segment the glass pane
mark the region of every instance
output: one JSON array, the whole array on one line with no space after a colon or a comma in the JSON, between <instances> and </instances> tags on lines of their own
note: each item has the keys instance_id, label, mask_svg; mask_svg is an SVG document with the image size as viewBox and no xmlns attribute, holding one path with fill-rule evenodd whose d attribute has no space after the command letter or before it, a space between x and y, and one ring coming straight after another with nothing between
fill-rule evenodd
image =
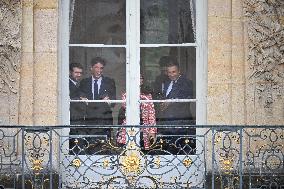
<instances>
[{"instance_id":1,"label":"glass pane","mask_svg":"<svg viewBox=\"0 0 284 189\"><path fill-rule=\"evenodd\" d=\"M159 125L195 125L196 115L196 103L194 102L160 102L158 103L154 103L155 107L155 111L157 123Z\"/></svg>"},{"instance_id":2,"label":"glass pane","mask_svg":"<svg viewBox=\"0 0 284 189\"><path fill-rule=\"evenodd\" d=\"M70 72L69 87L71 100L81 100L79 99L87 100L113 100L120 99L120 95L125 91L126 79L125 48L92 48L72 47L70 50ZM93 102L85 103L71 102L70 107L70 121L71 125L77 125L81 124L90 125L116 125L118 121L119 111L121 104L117 105L113 103L111 104L104 102ZM76 73L76 71L82 73L80 74Z\"/></svg>"},{"instance_id":3,"label":"glass pane","mask_svg":"<svg viewBox=\"0 0 284 189\"><path fill-rule=\"evenodd\" d=\"M195 43L196 27L196 15L195 0L141 0L141 12L140 16L141 24L141 44L170 44L191 43Z\"/></svg>"},{"instance_id":4,"label":"glass pane","mask_svg":"<svg viewBox=\"0 0 284 189\"><path fill-rule=\"evenodd\" d=\"M118 143L117 138L117 134L120 130L116 128L98 128L102 125L98 124L100 123L103 125L113 124L117 125L117 123L120 119L121 113L119 112L122 105L121 103L114 103L110 106L112 110L112 114L104 114L102 120L102 114L100 115L101 117L93 119L91 117L87 118L89 112L88 111L92 110L96 107L100 107L109 104L103 103L89 103L87 104L83 102L70 102L70 115L71 119L70 121L71 125L80 125L80 126L70 129L70 135L69 144L70 154L76 155L90 155L99 154L101 155L106 154L110 154L121 153L115 148L112 146L124 146ZM82 125L98 125L91 128L85 128ZM81 118L77 115L83 115ZM75 112L79 110L83 112ZM94 115L93 113L89 115ZM111 121L111 123L107 122Z\"/></svg>"},{"instance_id":5,"label":"glass pane","mask_svg":"<svg viewBox=\"0 0 284 189\"><path fill-rule=\"evenodd\" d=\"M125 44L126 29L126 18L125 14L126 6L125 0L76 0L70 0L70 24L69 22L70 30L70 43L77 44L81 43L88 44Z\"/></svg>"},{"instance_id":6,"label":"glass pane","mask_svg":"<svg viewBox=\"0 0 284 189\"><path fill-rule=\"evenodd\" d=\"M195 55L196 51L195 47L162 47L158 48L141 48L141 74L143 77L143 85L141 85L141 93L150 93L153 99L157 100L170 99L194 99L196 95L196 60Z\"/></svg>"},{"instance_id":7,"label":"glass pane","mask_svg":"<svg viewBox=\"0 0 284 189\"><path fill-rule=\"evenodd\" d=\"M178 128L175 126L182 125L195 125L196 121L196 102L164 102L156 103L146 102L142 102L140 107L141 113L140 123L143 127L140 132L140 145L143 151L152 155L171 154L186 155L195 153L195 135L196 131L195 128ZM162 128L156 128L155 126L156 124L165 126Z\"/></svg>"}]
</instances>

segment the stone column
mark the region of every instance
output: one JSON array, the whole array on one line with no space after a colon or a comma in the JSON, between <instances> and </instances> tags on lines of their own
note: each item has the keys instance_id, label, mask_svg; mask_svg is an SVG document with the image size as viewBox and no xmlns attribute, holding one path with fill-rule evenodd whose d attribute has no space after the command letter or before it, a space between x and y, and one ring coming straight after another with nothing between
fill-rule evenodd
<instances>
[{"instance_id":1,"label":"stone column","mask_svg":"<svg viewBox=\"0 0 284 189\"><path fill-rule=\"evenodd\" d=\"M57 124L57 82L58 78L57 71L59 62L57 58L57 51L58 45L57 41L58 37L58 1L54 0L23 0L23 24L22 31L23 29L22 42L23 46L22 55L21 80L20 109L20 115L19 124L32 125L53 125Z\"/></svg>"}]
</instances>

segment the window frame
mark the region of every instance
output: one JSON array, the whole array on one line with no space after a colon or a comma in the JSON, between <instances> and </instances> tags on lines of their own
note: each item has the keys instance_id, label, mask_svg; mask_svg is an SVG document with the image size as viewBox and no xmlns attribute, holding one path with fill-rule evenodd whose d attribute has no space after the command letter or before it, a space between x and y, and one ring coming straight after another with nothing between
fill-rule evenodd
<instances>
[{"instance_id":1,"label":"window frame","mask_svg":"<svg viewBox=\"0 0 284 189\"><path fill-rule=\"evenodd\" d=\"M130 125L139 125L140 115L140 103L146 100L140 100L140 91L139 87L140 79L140 49L150 47L188 47L192 46L196 47L196 99L178 100L165 100L168 101L179 101L196 102L196 125L203 125L207 124L206 98L207 94L207 0L196 0L196 43L170 44L140 44L140 0L126 0L126 44L124 45L83 44L69 44L70 33L69 30L69 6L70 0L61 0L59 4L60 8L59 17L59 31L58 60L59 64L58 85L58 115L59 113L58 123L62 125L70 125L70 114L69 109L70 105L69 94L69 48L74 46L87 47L99 47L103 48L114 47L125 47L126 51L126 93L127 97L126 102L127 109L126 110L126 115L132 115L130 116L126 116L127 124ZM124 101L118 100L112 100L112 102L121 103ZM150 102L161 102L161 100L153 100Z\"/></svg>"}]
</instances>

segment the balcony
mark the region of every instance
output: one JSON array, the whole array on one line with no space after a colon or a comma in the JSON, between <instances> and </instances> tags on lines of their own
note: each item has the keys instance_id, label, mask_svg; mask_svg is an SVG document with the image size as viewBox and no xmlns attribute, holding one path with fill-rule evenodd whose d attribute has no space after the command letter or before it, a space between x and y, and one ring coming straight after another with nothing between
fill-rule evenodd
<instances>
[{"instance_id":1,"label":"balcony","mask_svg":"<svg viewBox=\"0 0 284 189\"><path fill-rule=\"evenodd\" d=\"M284 188L284 126L156 126L158 133L155 137L149 138L149 146L145 148L142 126L125 126L126 133L125 138L125 143L118 143L117 138L123 129L119 126L103 126L99 127L83 126L0 126L0 188L19 188L23 189L52 188L85 189L108 188L189 188L193 189L210 188L221 188L280 189ZM161 132L166 128L172 130L174 134L169 135L165 132ZM110 134L104 133L96 134L98 129L101 131L110 130Z\"/></svg>"}]
</instances>

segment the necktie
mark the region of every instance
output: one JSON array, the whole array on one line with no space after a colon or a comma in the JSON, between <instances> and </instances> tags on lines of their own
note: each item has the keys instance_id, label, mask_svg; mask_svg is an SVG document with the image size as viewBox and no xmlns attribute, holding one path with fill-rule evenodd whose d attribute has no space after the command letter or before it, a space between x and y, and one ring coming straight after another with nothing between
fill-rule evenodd
<instances>
[{"instance_id":1,"label":"necktie","mask_svg":"<svg viewBox=\"0 0 284 189\"><path fill-rule=\"evenodd\" d=\"M171 90L172 90L173 82L172 80L168 87L166 92L166 96L168 96Z\"/></svg>"},{"instance_id":2,"label":"necktie","mask_svg":"<svg viewBox=\"0 0 284 189\"><path fill-rule=\"evenodd\" d=\"M76 82L75 85L78 89L79 87L79 82Z\"/></svg>"},{"instance_id":3,"label":"necktie","mask_svg":"<svg viewBox=\"0 0 284 189\"><path fill-rule=\"evenodd\" d=\"M94 95L93 93L94 100L95 100L99 99L98 90L98 86L97 81L99 80L94 80Z\"/></svg>"}]
</instances>

